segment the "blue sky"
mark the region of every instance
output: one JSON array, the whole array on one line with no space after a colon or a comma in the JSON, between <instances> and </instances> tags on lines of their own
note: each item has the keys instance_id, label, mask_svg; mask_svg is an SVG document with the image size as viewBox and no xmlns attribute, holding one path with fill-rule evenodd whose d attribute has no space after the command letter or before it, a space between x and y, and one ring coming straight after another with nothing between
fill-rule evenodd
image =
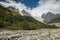
<instances>
[{"instance_id":1,"label":"blue sky","mask_svg":"<svg viewBox=\"0 0 60 40\"><path fill-rule=\"evenodd\" d=\"M16 1L18 4L20 2L24 4L28 7L32 9L33 8L37 7L38 3L40 0L13 0ZM1 1L6 1L4 0L0 0Z\"/></svg>"},{"instance_id":2,"label":"blue sky","mask_svg":"<svg viewBox=\"0 0 60 40\"><path fill-rule=\"evenodd\" d=\"M20 2L24 4L28 7L32 8L37 7L39 0L15 0L17 3Z\"/></svg>"}]
</instances>

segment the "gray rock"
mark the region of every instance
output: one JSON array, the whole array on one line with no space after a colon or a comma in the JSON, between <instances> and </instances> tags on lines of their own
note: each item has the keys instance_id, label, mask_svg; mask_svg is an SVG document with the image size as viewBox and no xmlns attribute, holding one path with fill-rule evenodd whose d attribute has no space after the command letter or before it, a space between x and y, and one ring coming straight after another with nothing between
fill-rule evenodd
<instances>
[{"instance_id":1,"label":"gray rock","mask_svg":"<svg viewBox=\"0 0 60 40\"><path fill-rule=\"evenodd\" d=\"M12 30L4 30L0 31L0 40L60 40L60 29L41 29L39 30L14 30L16 31Z\"/></svg>"}]
</instances>

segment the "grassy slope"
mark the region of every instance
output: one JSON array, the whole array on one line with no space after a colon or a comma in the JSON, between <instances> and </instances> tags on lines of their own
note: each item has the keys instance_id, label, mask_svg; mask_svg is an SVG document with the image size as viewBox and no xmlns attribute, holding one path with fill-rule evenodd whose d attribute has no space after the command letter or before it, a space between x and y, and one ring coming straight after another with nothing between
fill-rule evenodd
<instances>
[{"instance_id":1,"label":"grassy slope","mask_svg":"<svg viewBox=\"0 0 60 40\"><path fill-rule=\"evenodd\" d=\"M5 29L14 29L12 30L17 29L22 29L27 30L34 29L47 28L55 28L57 27L53 26L46 25L36 20L31 17L27 16L22 16L17 13L19 12L12 11L8 9L3 7L3 6L0 5L0 28Z\"/></svg>"}]
</instances>

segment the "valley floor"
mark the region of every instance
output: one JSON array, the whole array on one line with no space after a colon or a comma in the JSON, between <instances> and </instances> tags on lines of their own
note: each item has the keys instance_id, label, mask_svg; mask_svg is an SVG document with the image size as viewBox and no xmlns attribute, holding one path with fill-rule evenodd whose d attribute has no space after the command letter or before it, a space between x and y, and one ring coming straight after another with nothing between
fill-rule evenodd
<instances>
[{"instance_id":1,"label":"valley floor","mask_svg":"<svg viewBox=\"0 0 60 40\"><path fill-rule=\"evenodd\" d=\"M58 27L60 27L60 23L52 23L48 25L54 25Z\"/></svg>"},{"instance_id":2,"label":"valley floor","mask_svg":"<svg viewBox=\"0 0 60 40\"><path fill-rule=\"evenodd\" d=\"M60 40L60 29L41 29L39 30L0 30L0 40Z\"/></svg>"}]
</instances>

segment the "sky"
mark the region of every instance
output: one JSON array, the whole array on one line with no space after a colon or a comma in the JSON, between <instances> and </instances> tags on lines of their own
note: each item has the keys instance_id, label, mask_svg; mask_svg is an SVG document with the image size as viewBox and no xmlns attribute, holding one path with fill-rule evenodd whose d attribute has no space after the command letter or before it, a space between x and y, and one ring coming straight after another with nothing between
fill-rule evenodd
<instances>
[{"instance_id":1,"label":"sky","mask_svg":"<svg viewBox=\"0 0 60 40\"><path fill-rule=\"evenodd\" d=\"M57 14L60 14L60 0L0 0L0 4L1 4L5 7L11 6L19 9L19 12L23 10L25 10L30 13L32 17L36 18L37 20L42 21L41 15L45 13L50 12Z\"/></svg>"},{"instance_id":2,"label":"sky","mask_svg":"<svg viewBox=\"0 0 60 40\"><path fill-rule=\"evenodd\" d=\"M39 0L13 0L17 3L21 2L22 3L28 7L32 9L32 8L37 7ZM1 1L6 1L4 0L0 0Z\"/></svg>"},{"instance_id":3,"label":"sky","mask_svg":"<svg viewBox=\"0 0 60 40\"><path fill-rule=\"evenodd\" d=\"M21 2L22 3L26 5L26 6L31 8L31 9L35 7L37 7L39 0L14 0L18 3Z\"/></svg>"}]
</instances>

